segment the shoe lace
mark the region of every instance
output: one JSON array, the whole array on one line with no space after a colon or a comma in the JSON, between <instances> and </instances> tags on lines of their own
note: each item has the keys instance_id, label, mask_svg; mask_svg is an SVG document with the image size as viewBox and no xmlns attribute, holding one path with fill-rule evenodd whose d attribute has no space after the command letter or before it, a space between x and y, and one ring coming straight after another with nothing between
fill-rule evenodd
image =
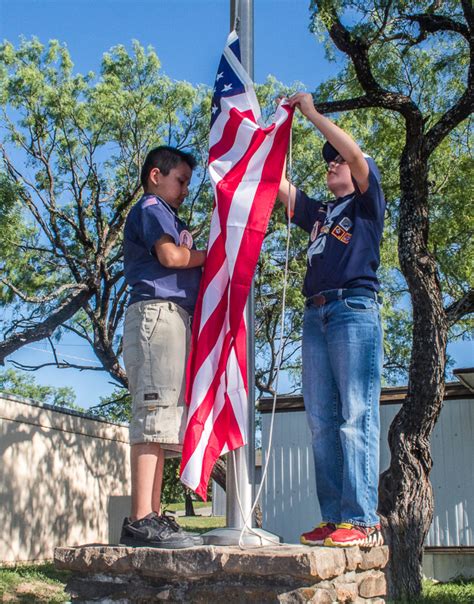
<instances>
[{"instance_id":1,"label":"shoe lace","mask_svg":"<svg viewBox=\"0 0 474 604\"><path fill-rule=\"evenodd\" d=\"M171 535L171 528L169 524L165 521L156 513L151 513L146 519L139 521L147 535L148 539L153 536L153 532L156 532L156 535L160 538L166 537ZM152 522L154 526L153 530L142 521L146 520L148 523Z\"/></svg>"},{"instance_id":2,"label":"shoe lace","mask_svg":"<svg viewBox=\"0 0 474 604\"><path fill-rule=\"evenodd\" d=\"M174 516L173 516L165 509L163 513L158 518L165 523L176 532L180 530L181 528L176 520Z\"/></svg>"}]
</instances>

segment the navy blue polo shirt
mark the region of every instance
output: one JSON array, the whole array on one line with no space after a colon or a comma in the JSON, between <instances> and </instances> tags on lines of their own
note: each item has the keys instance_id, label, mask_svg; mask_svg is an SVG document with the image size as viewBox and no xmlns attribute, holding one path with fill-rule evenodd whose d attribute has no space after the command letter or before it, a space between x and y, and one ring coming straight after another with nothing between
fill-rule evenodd
<instances>
[{"instance_id":1,"label":"navy blue polo shirt","mask_svg":"<svg viewBox=\"0 0 474 604\"><path fill-rule=\"evenodd\" d=\"M160 198L153 195L144 195L132 208L127 217L124 229L124 266L125 280L131 288L130 304L145 300L162 299L175 302L192 314L196 303L202 271L200 267L185 269L166 268L160 263L155 253L154 245L165 233L174 239L176 245L184 245L196 250L187 226L178 216L175 210Z\"/></svg>"},{"instance_id":2,"label":"navy blue polo shirt","mask_svg":"<svg viewBox=\"0 0 474 604\"><path fill-rule=\"evenodd\" d=\"M304 281L303 294L308 297L326 290L345 288L365 287L378 292L380 287L376 274L380 261L380 246L383 229L385 206L385 199L381 188L378 170L372 158L366 158L369 165L369 186L367 191L362 194L356 192L338 199L333 203L322 203L310 198L303 191L297 190L294 214L292 221L311 235L307 252L307 269Z\"/></svg>"}]
</instances>

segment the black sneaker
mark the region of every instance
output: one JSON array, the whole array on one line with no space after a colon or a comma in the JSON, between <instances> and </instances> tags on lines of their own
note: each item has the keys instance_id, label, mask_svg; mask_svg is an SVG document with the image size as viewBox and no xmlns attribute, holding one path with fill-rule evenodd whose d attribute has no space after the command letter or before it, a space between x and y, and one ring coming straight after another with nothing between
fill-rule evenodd
<instances>
[{"instance_id":1,"label":"black sneaker","mask_svg":"<svg viewBox=\"0 0 474 604\"><path fill-rule=\"evenodd\" d=\"M170 549L177 549L191 547L195 545L192 539L186 536L181 532L173 531L167 523L154 513L151 513L141 519L131 522L129 518L125 518L123 523L120 544L133 547L150 547Z\"/></svg>"},{"instance_id":2,"label":"black sneaker","mask_svg":"<svg viewBox=\"0 0 474 604\"><path fill-rule=\"evenodd\" d=\"M191 538L195 545L202 545L203 541L202 537L197 533L186 531L182 529L174 517L164 512L159 518L163 521L167 523L170 528L177 533L181 533L187 537Z\"/></svg>"}]
</instances>

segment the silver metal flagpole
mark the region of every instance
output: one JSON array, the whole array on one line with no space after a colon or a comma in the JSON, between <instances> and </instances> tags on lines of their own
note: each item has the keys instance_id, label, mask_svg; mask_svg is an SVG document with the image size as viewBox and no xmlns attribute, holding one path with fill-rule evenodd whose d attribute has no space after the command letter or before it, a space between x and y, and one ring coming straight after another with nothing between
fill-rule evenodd
<instances>
[{"instance_id":1,"label":"silver metal flagpole","mask_svg":"<svg viewBox=\"0 0 474 604\"><path fill-rule=\"evenodd\" d=\"M226 528L213 530L203 535L205 543L220 545L273 545L279 541L278 537L261 529L253 529L242 534L242 530L251 511L255 489L254 476L255 470L255 324L254 285L253 280L246 309L247 329L248 396L248 444L227 455L226 492ZM241 63L253 81L254 69L254 35L253 0L230 0L230 26L232 30L236 26L240 39ZM251 518L247 523L247 527L253 527L253 522Z\"/></svg>"},{"instance_id":2,"label":"silver metal flagpole","mask_svg":"<svg viewBox=\"0 0 474 604\"><path fill-rule=\"evenodd\" d=\"M254 491L255 449L255 390L254 385L255 377L254 284L253 280L246 308L247 329L248 397L248 444L227 455L226 500L226 524L228 528L242 529L251 509ZM253 81L254 63L254 45L253 0L231 0L231 29L236 23L240 40L241 58L242 65ZM240 497L242 512L239 505L237 497ZM248 524L252 526L252 520Z\"/></svg>"}]
</instances>

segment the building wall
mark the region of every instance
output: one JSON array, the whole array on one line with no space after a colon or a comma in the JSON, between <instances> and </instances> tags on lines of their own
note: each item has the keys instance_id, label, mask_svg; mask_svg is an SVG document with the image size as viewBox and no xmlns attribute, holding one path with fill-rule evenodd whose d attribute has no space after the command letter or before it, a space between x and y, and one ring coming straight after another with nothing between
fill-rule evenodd
<instances>
[{"instance_id":1,"label":"building wall","mask_svg":"<svg viewBox=\"0 0 474 604\"><path fill-rule=\"evenodd\" d=\"M86 418L80 414L61 412L15 396L0 394L0 527L0 562L34 561L52 559L54 547L79 544L117 542L123 514L128 513L130 484L128 431L126 427Z\"/></svg>"},{"instance_id":2,"label":"building wall","mask_svg":"<svg viewBox=\"0 0 474 604\"><path fill-rule=\"evenodd\" d=\"M452 546L465 547L473 546L474 498L474 458L473 453L474 409L473 400L450 400L445 402L440 418L435 428L431 442L433 465L431 476L435 501L434 519L426 541L427 546L448 547ZM287 542L294 543L299 541L299 535L319 523L321 519L315 488L314 470L309 431L303 411L278 412L275 416L274 436L268 475L263 494L263 528L281 536ZM387 468L389 463L388 428L400 405L381 406L381 471ZM271 414L265 413L262 417L263 462L265 462Z\"/></svg>"}]
</instances>

